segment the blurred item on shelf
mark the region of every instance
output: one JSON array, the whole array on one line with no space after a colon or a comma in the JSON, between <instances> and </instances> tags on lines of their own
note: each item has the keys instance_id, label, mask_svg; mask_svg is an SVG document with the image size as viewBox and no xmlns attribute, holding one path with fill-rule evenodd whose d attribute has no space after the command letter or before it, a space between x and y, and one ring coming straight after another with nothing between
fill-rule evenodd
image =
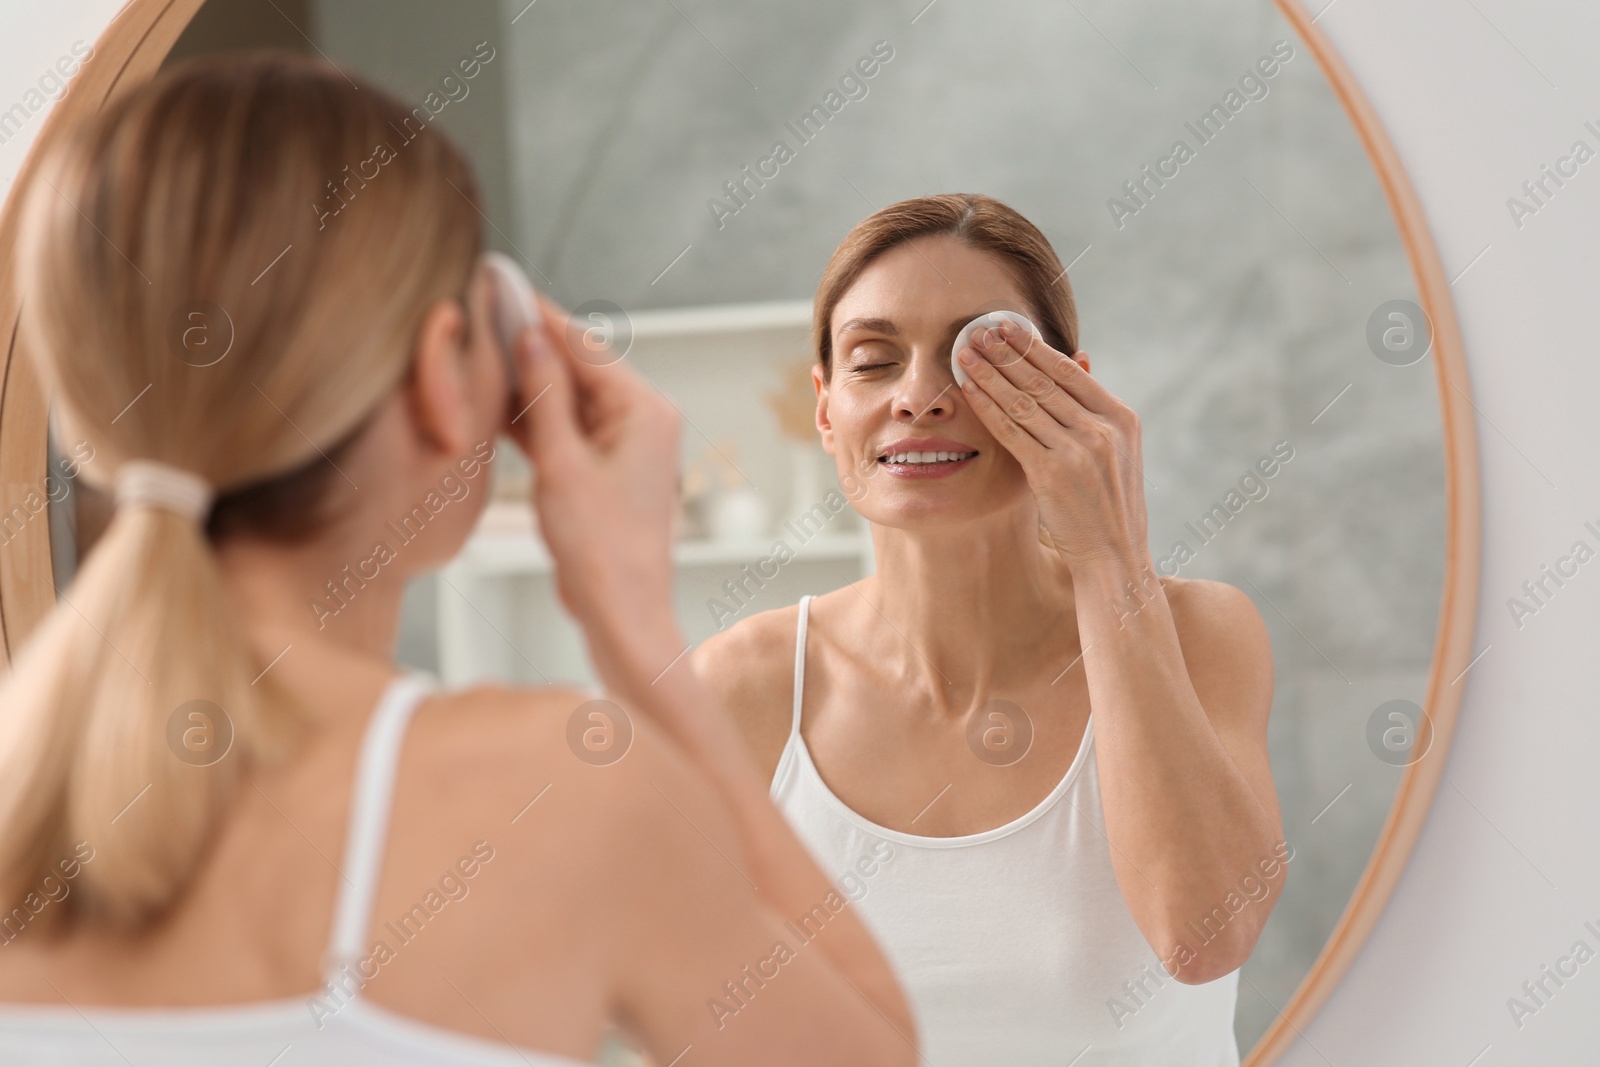
<instances>
[{"instance_id":1,"label":"blurred item on shelf","mask_svg":"<svg viewBox=\"0 0 1600 1067\"><path fill-rule=\"evenodd\" d=\"M680 480L679 505L672 535L674 540L703 540L710 536L709 506L712 494L711 478L703 464L691 459L686 465Z\"/></svg>"},{"instance_id":2,"label":"blurred item on shelf","mask_svg":"<svg viewBox=\"0 0 1600 1067\"><path fill-rule=\"evenodd\" d=\"M792 440L816 446L819 438L815 423L817 398L811 370L814 360L808 357L786 361L783 365L780 388L766 394L765 399L783 435Z\"/></svg>"},{"instance_id":3,"label":"blurred item on shelf","mask_svg":"<svg viewBox=\"0 0 1600 1067\"><path fill-rule=\"evenodd\" d=\"M711 491L706 510L710 538L717 541L746 541L764 536L770 529L771 518L769 508L765 500L737 465L738 447L734 441L725 439L708 447L705 457L717 472L717 487Z\"/></svg>"}]
</instances>

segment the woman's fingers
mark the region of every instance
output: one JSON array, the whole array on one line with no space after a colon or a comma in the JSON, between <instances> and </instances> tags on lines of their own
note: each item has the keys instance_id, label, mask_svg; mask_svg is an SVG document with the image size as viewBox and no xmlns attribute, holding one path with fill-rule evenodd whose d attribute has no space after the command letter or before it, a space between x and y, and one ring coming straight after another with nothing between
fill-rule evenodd
<instances>
[{"instance_id":1,"label":"woman's fingers","mask_svg":"<svg viewBox=\"0 0 1600 1067\"><path fill-rule=\"evenodd\" d=\"M592 388L603 389L628 375L608 374L619 360L606 345L580 323L575 323L564 309L542 293L536 293L542 320L546 328L545 333L552 343L568 360L570 369L581 390ZM575 340L582 351L574 351Z\"/></svg>"},{"instance_id":2,"label":"woman's fingers","mask_svg":"<svg viewBox=\"0 0 1600 1067\"><path fill-rule=\"evenodd\" d=\"M961 388L978 417L1002 445L1025 464L1049 446L1044 419L1054 425L1056 421L1028 397L1006 381L999 371L972 348L966 348L959 355L970 378ZM1056 432L1061 432L1059 425L1055 425Z\"/></svg>"},{"instance_id":3,"label":"woman's fingers","mask_svg":"<svg viewBox=\"0 0 1600 1067\"><path fill-rule=\"evenodd\" d=\"M1005 323L1005 341L1017 355L1004 361L1010 366L1019 360L1041 372L1063 389L1085 410L1101 415L1112 415L1120 404L1119 399L1069 355L1061 352L1012 323Z\"/></svg>"},{"instance_id":4,"label":"woman's fingers","mask_svg":"<svg viewBox=\"0 0 1600 1067\"><path fill-rule=\"evenodd\" d=\"M653 399L646 382L622 362L600 338L599 332L571 319L561 307L542 294L538 294L545 335L561 358L572 381L580 421L586 432L603 439L610 439L604 428L626 417L626 413L642 404L648 406Z\"/></svg>"},{"instance_id":5,"label":"woman's fingers","mask_svg":"<svg viewBox=\"0 0 1600 1067\"><path fill-rule=\"evenodd\" d=\"M572 379L565 361L557 355L544 332L530 326L517 335L516 350L522 386L518 413L512 418L512 430L534 464L541 472L568 469L574 452L582 443Z\"/></svg>"},{"instance_id":6,"label":"woman's fingers","mask_svg":"<svg viewBox=\"0 0 1600 1067\"><path fill-rule=\"evenodd\" d=\"M481 262L475 269L466 294L466 309L470 326L470 337L486 339L498 351L502 346L495 326L499 295L490 268ZM517 383L512 382L513 389Z\"/></svg>"},{"instance_id":7,"label":"woman's fingers","mask_svg":"<svg viewBox=\"0 0 1600 1067\"><path fill-rule=\"evenodd\" d=\"M1025 359L1018 350L1005 343L984 344L981 336L977 367L964 362L970 377L979 382L982 389L997 405L1046 447L1059 447L1065 431L1086 421L1089 417L1070 395Z\"/></svg>"},{"instance_id":8,"label":"woman's fingers","mask_svg":"<svg viewBox=\"0 0 1600 1067\"><path fill-rule=\"evenodd\" d=\"M1004 381L1020 395L1035 398L1063 429L1063 436L1042 436L1030 427L1030 432L1059 448L1069 439L1093 450L1107 446L1143 476L1141 463L1124 447L1125 437L1132 440L1134 454L1138 447L1138 417L1076 361L1034 338L1017 336L1027 332L1007 323L1005 345L999 346L1001 355L996 367ZM1012 397L1012 409L1024 408L1022 400ZM1026 358L1018 360L1018 342L1026 349Z\"/></svg>"},{"instance_id":9,"label":"woman's fingers","mask_svg":"<svg viewBox=\"0 0 1600 1067\"><path fill-rule=\"evenodd\" d=\"M1090 415L1062 382L1042 368L1053 366L1061 354L1041 339L1034 337L1030 332L1007 322L1006 327L989 348L989 359L1007 381L1037 402L1063 426L1070 428L1083 425Z\"/></svg>"}]
</instances>

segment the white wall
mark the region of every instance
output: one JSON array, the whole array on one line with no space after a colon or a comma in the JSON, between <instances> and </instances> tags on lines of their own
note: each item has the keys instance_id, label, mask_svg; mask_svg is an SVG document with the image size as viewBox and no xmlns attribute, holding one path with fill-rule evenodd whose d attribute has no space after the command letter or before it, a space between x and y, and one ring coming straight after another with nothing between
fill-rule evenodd
<instances>
[{"instance_id":1,"label":"white wall","mask_svg":"<svg viewBox=\"0 0 1600 1067\"><path fill-rule=\"evenodd\" d=\"M1587 534L1583 520L1600 520L1600 476L1590 468L1600 433L1588 415L1600 382L1592 344L1600 323L1594 291L1600 272L1600 159L1590 164L1519 230L1504 201L1580 137L1600 146L1582 122L1600 123L1600 81L1592 57L1600 32L1600 7L1572 0L1336 0L1319 19L1355 71L1394 137L1429 213L1447 272L1453 276L1489 247L1455 286L1480 417L1484 510L1482 609L1475 650L1489 649L1466 677L1462 719L1435 809L1392 905L1347 979L1285 1064L1569 1064L1595 1061L1595 1018L1600 1015L1600 960L1590 962L1518 1030L1505 1001L1581 938L1600 950L1584 921L1600 922L1600 774L1600 718L1594 711L1591 661L1600 625L1600 564L1588 566L1518 630L1505 605L1523 581ZM9 0L0 11L0 108L15 100L77 39L93 39L114 16L116 0L84 0L69 6ZM38 114L21 135L0 147L0 188L8 188L43 118Z\"/></svg>"}]
</instances>

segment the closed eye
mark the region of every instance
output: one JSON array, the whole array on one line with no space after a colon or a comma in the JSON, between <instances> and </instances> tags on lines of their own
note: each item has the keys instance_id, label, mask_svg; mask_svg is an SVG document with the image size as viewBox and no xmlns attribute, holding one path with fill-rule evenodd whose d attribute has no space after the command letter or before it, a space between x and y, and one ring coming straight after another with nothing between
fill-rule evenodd
<instances>
[{"instance_id":1,"label":"closed eye","mask_svg":"<svg viewBox=\"0 0 1600 1067\"><path fill-rule=\"evenodd\" d=\"M898 354L890 344L874 340L857 343L851 346L844 362L845 369L854 372L872 371L891 367L896 364Z\"/></svg>"}]
</instances>

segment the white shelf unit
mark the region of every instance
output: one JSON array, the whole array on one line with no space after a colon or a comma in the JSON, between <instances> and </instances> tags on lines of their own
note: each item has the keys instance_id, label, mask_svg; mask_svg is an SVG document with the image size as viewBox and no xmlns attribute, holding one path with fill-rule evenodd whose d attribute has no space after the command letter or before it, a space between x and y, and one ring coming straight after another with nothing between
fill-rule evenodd
<instances>
[{"instance_id":1,"label":"white shelf unit","mask_svg":"<svg viewBox=\"0 0 1600 1067\"><path fill-rule=\"evenodd\" d=\"M792 301L641 312L632 317L633 341L626 360L664 392L684 414L684 459L700 455L712 443L725 454L737 449L734 461L744 481L757 490L775 518L767 535L735 540L681 540L674 545L676 610L685 634L695 645L734 620L857 580L872 570L872 549L866 527L848 506L821 529L801 534L781 522L792 505L794 446L782 437L763 397L778 387L785 362L809 357L810 302ZM533 529L531 510L518 512L519 505L498 501L458 557L439 574L436 612L440 673L445 684L455 686L494 681L519 684L592 683L595 678L578 629L558 601L549 554ZM817 445L815 459L825 492L838 484L828 474L833 464ZM794 556L785 564L768 563L781 540Z\"/></svg>"},{"instance_id":2,"label":"white shelf unit","mask_svg":"<svg viewBox=\"0 0 1600 1067\"><path fill-rule=\"evenodd\" d=\"M530 534L491 533L475 535L452 565L461 573L480 575L541 575L551 573L552 563L545 545ZM673 547L673 561L681 568L726 565L737 571L741 564L756 561L771 554L774 538L729 541L689 540L676 542ZM842 560L861 561L863 552L863 538L857 534L818 534L797 551L794 562ZM795 538L789 536L786 541L794 548Z\"/></svg>"}]
</instances>

